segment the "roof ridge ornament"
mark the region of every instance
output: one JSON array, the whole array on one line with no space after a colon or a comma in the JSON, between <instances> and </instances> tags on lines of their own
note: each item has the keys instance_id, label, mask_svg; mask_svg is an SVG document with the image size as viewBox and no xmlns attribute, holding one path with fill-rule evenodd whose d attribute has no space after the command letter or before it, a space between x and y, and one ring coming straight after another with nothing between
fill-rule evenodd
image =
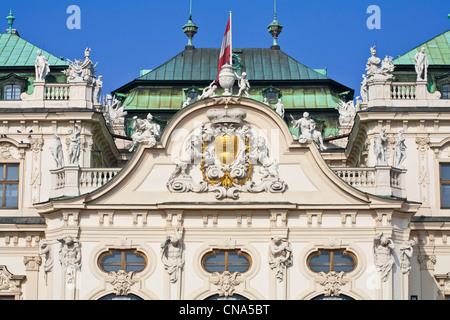
<instances>
[{"instance_id":1,"label":"roof ridge ornament","mask_svg":"<svg viewBox=\"0 0 450 320\"><path fill-rule=\"evenodd\" d=\"M198 27L192 20L192 0L190 0L190 12L188 21L183 27L183 31L187 36L189 40L187 45L186 48L187 49L193 49L194 47L192 43L192 40L195 34L197 33Z\"/></svg>"},{"instance_id":2,"label":"roof ridge ornament","mask_svg":"<svg viewBox=\"0 0 450 320\"><path fill-rule=\"evenodd\" d=\"M282 32L283 26L279 23L277 19L276 6L276 0L274 0L274 20L270 23L268 27L267 27L270 34L272 35L273 39L273 45L270 47L273 49L278 49L280 48L277 42L278 35Z\"/></svg>"},{"instance_id":3,"label":"roof ridge ornament","mask_svg":"<svg viewBox=\"0 0 450 320\"><path fill-rule=\"evenodd\" d=\"M6 18L9 26L9 33L12 34L12 29L13 31L12 27L15 20L15 18L12 13L12 9L10 9L10 13L9 14Z\"/></svg>"}]
</instances>

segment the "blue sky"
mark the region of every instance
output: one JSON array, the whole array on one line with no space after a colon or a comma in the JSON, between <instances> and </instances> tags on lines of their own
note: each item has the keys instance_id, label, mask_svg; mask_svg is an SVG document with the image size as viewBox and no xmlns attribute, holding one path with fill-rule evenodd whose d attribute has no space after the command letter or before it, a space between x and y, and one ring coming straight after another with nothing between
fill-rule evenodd
<instances>
[{"instance_id":1,"label":"blue sky","mask_svg":"<svg viewBox=\"0 0 450 320\"><path fill-rule=\"evenodd\" d=\"M84 50L88 45L92 50L91 59L98 64L97 69L104 81L104 93L112 91L138 77L140 69L154 69L183 50L188 41L181 28L187 22L189 14L189 0L167 0L163 1L147 0L119 1L87 0L9 0L0 2L0 20L2 32L7 28L6 16L11 8L16 19L14 25L21 37L58 57L62 56L71 60L83 58ZM353 89L359 96L359 86L366 62L370 54L370 46L377 45L377 56L382 58L386 55L396 57L450 29L450 20L446 17L450 12L450 0L417 1L393 0L362 0L348 1L325 0L319 1L277 0L278 21L285 27L278 39L281 50L308 67L315 69L328 68L328 77ZM206 48L220 47L229 12L233 11L233 47L264 48L272 46L272 39L266 28L273 18L273 0L235 0L221 1L193 0L192 10L193 18L199 29L193 40L194 46ZM365 13L370 5L377 5L381 12L381 29L368 30L366 23L371 14ZM77 5L81 10L81 29L68 29L66 23L71 14L65 13L70 5Z\"/></svg>"}]
</instances>

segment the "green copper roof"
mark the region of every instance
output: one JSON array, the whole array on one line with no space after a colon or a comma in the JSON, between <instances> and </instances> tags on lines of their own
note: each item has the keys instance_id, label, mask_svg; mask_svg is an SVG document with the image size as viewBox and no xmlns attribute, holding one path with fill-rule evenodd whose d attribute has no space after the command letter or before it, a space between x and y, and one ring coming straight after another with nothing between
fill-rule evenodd
<instances>
[{"instance_id":1,"label":"green copper roof","mask_svg":"<svg viewBox=\"0 0 450 320\"><path fill-rule=\"evenodd\" d=\"M414 58L416 53L420 51L422 47L425 47L425 51L427 54L430 65L450 65L450 30L449 30L418 46L412 50L396 58L393 62L396 65L415 65Z\"/></svg>"},{"instance_id":2,"label":"green copper roof","mask_svg":"<svg viewBox=\"0 0 450 320\"><path fill-rule=\"evenodd\" d=\"M243 49L235 49L232 51L240 57L243 68L242 71L246 72L250 81L297 80L324 80L329 78L322 74L301 64L280 50L275 50L268 48L247 48ZM217 78L218 63L220 48L196 48L189 50L185 50L170 60L137 80L175 81L211 81Z\"/></svg>"},{"instance_id":3,"label":"green copper roof","mask_svg":"<svg viewBox=\"0 0 450 320\"><path fill-rule=\"evenodd\" d=\"M0 33L0 67L10 67L25 66L34 67L37 51L40 50L47 59L51 67L52 66L66 66L68 63L54 56L32 44L21 38L17 34L11 33Z\"/></svg>"}]
</instances>

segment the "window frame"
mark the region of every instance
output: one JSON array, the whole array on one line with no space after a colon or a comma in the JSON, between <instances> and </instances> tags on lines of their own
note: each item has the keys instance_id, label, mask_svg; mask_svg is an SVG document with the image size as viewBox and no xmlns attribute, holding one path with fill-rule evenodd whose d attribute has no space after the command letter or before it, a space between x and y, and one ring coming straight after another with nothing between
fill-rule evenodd
<instances>
[{"instance_id":1,"label":"window frame","mask_svg":"<svg viewBox=\"0 0 450 320\"><path fill-rule=\"evenodd\" d=\"M442 177L442 167L443 165L447 165L450 166L450 163L445 162L441 162L440 164L439 162L439 182L440 200L440 208L443 209L450 209L450 206L444 206L443 201L442 188L443 184L447 184L450 185L450 180L443 180Z\"/></svg>"},{"instance_id":2,"label":"window frame","mask_svg":"<svg viewBox=\"0 0 450 320\"><path fill-rule=\"evenodd\" d=\"M222 272L229 271L228 253L231 252L235 252L239 255L242 255L247 258L248 262L248 266L246 270L242 271L240 271L240 273L244 273L249 271L251 269L252 265L252 260L251 256L247 253L239 249L212 249L214 250L208 252L204 254L201 260L201 265L204 271L209 272L207 273ZM208 270L205 266L205 260L210 256L216 255L216 254L220 252L225 252L224 270L220 271L212 271Z\"/></svg>"},{"instance_id":3,"label":"window frame","mask_svg":"<svg viewBox=\"0 0 450 320\"><path fill-rule=\"evenodd\" d=\"M311 258L315 256L320 255L325 252L330 252L329 271L326 272L330 272L334 271L334 262L333 264L334 253L337 252L341 253L344 255L348 255L352 257L354 261L352 270L347 271L343 271L343 272L348 273L352 272L357 268L358 262L357 258L355 254L345 249L319 249L309 254L309 255L307 259L307 266L309 270L315 273L319 273L322 271L317 271L312 269L310 262ZM340 272L342 271L336 271L336 272Z\"/></svg>"},{"instance_id":4,"label":"window frame","mask_svg":"<svg viewBox=\"0 0 450 320\"><path fill-rule=\"evenodd\" d=\"M20 186L20 171L21 167L20 163L2 163L4 162L0 163L0 170L2 170L2 165L3 167L3 180L0 180L0 185L2 185L2 200L0 204L0 210L11 209L17 209L19 208ZM17 201L15 206L6 206L6 185L17 185ZM16 166L18 167L17 171L18 179L16 180L5 180L6 178L6 170L7 166Z\"/></svg>"},{"instance_id":5,"label":"window frame","mask_svg":"<svg viewBox=\"0 0 450 320\"><path fill-rule=\"evenodd\" d=\"M106 256L111 255L115 252L120 252L121 254L121 268L118 270L126 270L126 264L125 253L127 252L131 252L144 258L145 264L141 271L134 271L135 273L139 273L144 271L148 266L148 259L146 255L142 252L137 249L109 249L109 250L102 253L100 255L97 261L98 268L103 272L107 273L114 272L118 272L116 271L106 271L102 266L102 259Z\"/></svg>"},{"instance_id":6,"label":"window frame","mask_svg":"<svg viewBox=\"0 0 450 320\"><path fill-rule=\"evenodd\" d=\"M14 83L7 83L9 84L4 84L2 90L2 100L7 101L17 101L21 100L20 96L22 92L22 86ZM12 87L11 94L10 98L7 98L6 95L6 91L7 87ZM18 89L19 93L17 97L16 98L15 89Z\"/></svg>"},{"instance_id":7,"label":"window frame","mask_svg":"<svg viewBox=\"0 0 450 320\"><path fill-rule=\"evenodd\" d=\"M450 83L445 83L444 84L443 83L441 87L442 95L442 99L450 99ZM447 87L448 89L449 90L444 90L444 87ZM446 92L447 96L445 98L445 94Z\"/></svg>"}]
</instances>

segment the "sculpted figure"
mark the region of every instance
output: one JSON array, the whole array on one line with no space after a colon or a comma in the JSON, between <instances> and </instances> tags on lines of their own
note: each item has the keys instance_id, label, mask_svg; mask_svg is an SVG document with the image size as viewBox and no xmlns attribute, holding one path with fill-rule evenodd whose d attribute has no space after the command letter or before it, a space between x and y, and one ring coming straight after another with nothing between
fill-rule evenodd
<instances>
[{"instance_id":1,"label":"sculpted figure","mask_svg":"<svg viewBox=\"0 0 450 320\"><path fill-rule=\"evenodd\" d=\"M157 139L159 139L161 133L160 130L160 126L153 121L153 116L148 112L147 119L142 120L137 118L137 116L133 117L134 121L133 128L134 132L131 137L133 142L133 146L128 150L131 152L137 148L140 143L144 142L148 142L148 145L151 147L155 146Z\"/></svg>"},{"instance_id":2,"label":"sculpted figure","mask_svg":"<svg viewBox=\"0 0 450 320\"><path fill-rule=\"evenodd\" d=\"M284 273L284 269L292 265L292 251L291 244L287 240L277 236L273 238L272 237L272 241L269 247L269 263L270 267L276 271L276 277L280 283L283 279Z\"/></svg>"},{"instance_id":3,"label":"sculpted figure","mask_svg":"<svg viewBox=\"0 0 450 320\"><path fill-rule=\"evenodd\" d=\"M377 57L376 56L376 46L374 46L370 48L371 56L368 60L366 64L366 67L367 77L370 78L379 72L378 71L378 70L381 63L381 59Z\"/></svg>"},{"instance_id":4,"label":"sculpted figure","mask_svg":"<svg viewBox=\"0 0 450 320\"><path fill-rule=\"evenodd\" d=\"M293 128L292 126L293 130L300 129L300 136L299 138L307 139L311 140L311 127L310 123L311 123L308 112L303 112L303 117L297 120L294 119L291 114Z\"/></svg>"},{"instance_id":5,"label":"sculpted figure","mask_svg":"<svg viewBox=\"0 0 450 320\"><path fill-rule=\"evenodd\" d=\"M81 266L81 245L78 239L70 236L64 236L57 239L61 244L59 255L61 265L66 269L67 279L67 284L70 285L74 283L76 276L76 271L80 270Z\"/></svg>"},{"instance_id":6,"label":"sculpted figure","mask_svg":"<svg viewBox=\"0 0 450 320\"><path fill-rule=\"evenodd\" d=\"M274 107L276 112L280 115L281 118L284 118L285 112L283 103L281 102L281 98L279 98L277 103Z\"/></svg>"},{"instance_id":7,"label":"sculpted figure","mask_svg":"<svg viewBox=\"0 0 450 320\"><path fill-rule=\"evenodd\" d=\"M64 166L64 159L63 155L62 144L60 138L56 132L53 133L53 134L55 138L54 142L53 147L49 148L56 164L56 168L60 168Z\"/></svg>"},{"instance_id":8,"label":"sculpted figure","mask_svg":"<svg viewBox=\"0 0 450 320\"><path fill-rule=\"evenodd\" d=\"M46 277L47 273L51 271L53 267L53 256L51 248L45 239L40 240L39 248L39 252L41 255L45 255L44 270Z\"/></svg>"},{"instance_id":9,"label":"sculpted figure","mask_svg":"<svg viewBox=\"0 0 450 320\"><path fill-rule=\"evenodd\" d=\"M399 249L400 251L400 256L401 260L400 264L400 268L403 274L408 274L411 269L410 259L411 259L413 252L413 246L415 245L415 241L411 239L403 244Z\"/></svg>"},{"instance_id":10,"label":"sculpted figure","mask_svg":"<svg viewBox=\"0 0 450 320\"><path fill-rule=\"evenodd\" d=\"M37 52L37 57L35 61L35 65L36 81L39 82L45 82L45 78L50 71L50 67L48 62L45 56L43 56L41 51L39 49Z\"/></svg>"},{"instance_id":11,"label":"sculpted figure","mask_svg":"<svg viewBox=\"0 0 450 320\"><path fill-rule=\"evenodd\" d=\"M70 141L69 150L69 161L70 165L78 165L79 163L80 150L81 148L80 133L79 127L75 125L75 130L74 132L71 128L69 131L69 137Z\"/></svg>"},{"instance_id":12,"label":"sculpted figure","mask_svg":"<svg viewBox=\"0 0 450 320\"><path fill-rule=\"evenodd\" d=\"M188 97L186 101L183 103L182 108L184 108L190 105L191 101L192 101L191 97Z\"/></svg>"},{"instance_id":13,"label":"sculpted figure","mask_svg":"<svg viewBox=\"0 0 450 320\"><path fill-rule=\"evenodd\" d=\"M248 99L250 96L249 94L250 84L247 78L247 73L245 72L243 72L240 78L235 72L236 78L237 76L239 89L237 96L242 96L242 94L246 94L245 95Z\"/></svg>"},{"instance_id":14,"label":"sculpted figure","mask_svg":"<svg viewBox=\"0 0 450 320\"><path fill-rule=\"evenodd\" d=\"M322 151L327 149L324 145L323 141L322 134L316 127L316 122L312 119L311 118L310 124L311 136L313 141L318 145L320 150Z\"/></svg>"},{"instance_id":15,"label":"sculpted figure","mask_svg":"<svg viewBox=\"0 0 450 320\"><path fill-rule=\"evenodd\" d=\"M417 75L417 81L427 81L427 72L429 64L428 58L424 47L422 47L420 51L416 53L414 60L415 60L415 68Z\"/></svg>"},{"instance_id":16,"label":"sculpted figure","mask_svg":"<svg viewBox=\"0 0 450 320\"><path fill-rule=\"evenodd\" d=\"M356 114L356 107L354 106L354 102L351 100L346 103L347 102L340 101L338 109L340 115L339 120L341 126L352 126L354 122L354 118Z\"/></svg>"},{"instance_id":17,"label":"sculpted figure","mask_svg":"<svg viewBox=\"0 0 450 320\"><path fill-rule=\"evenodd\" d=\"M361 83L361 88L360 93L362 101L362 103L367 103L368 99L368 91L367 78L365 74L363 74L362 77L363 77L363 81Z\"/></svg>"},{"instance_id":18,"label":"sculpted figure","mask_svg":"<svg viewBox=\"0 0 450 320\"><path fill-rule=\"evenodd\" d=\"M176 236L172 237L168 235L166 239L161 245L162 250L161 253L161 258L166 270L169 274L171 283L177 282L179 270L184 267L185 260L184 257L184 247L183 238L179 235L177 229Z\"/></svg>"},{"instance_id":19,"label":"sculpted figure","mask_svg":"<svg viewBox=\"0 0 450 320\"><path fill-rule=\"evenodd\" d=\"M377 162L377 164L382 164L386 165L387 163L386 153L387 154L388 139L386 135L386 128L383 127L379 135L374 144L374 151L376 156Z\"/></svg>"},{"instance_id":20,"label":"sculpted figure","mask_svg":"<svg viewBox=\"0 0 450 320\"><path fill-rule=\"evenodd\" d=\"M383 232L380 231L374 238L374 249L375 265L377 269L381 276L381 279L384 283L386 281L389 273L390 272L395 261L392 255L392 251L395 247L393 241L389 238L383 235Z\"/></svg>"},{"instance_id":21,"label":"sculpted figure","mask_svg":"<svg viewBox=\"0 0 450 320\"><path fill-rule=\"evenodd\" d=\"M94 103L100 103L100 99L103 85L102 76L99 76L98 79L95 80L95 85L93 95L93 99Z\"/></svg>"},{"instance_id":22,"label":"sculpted figure","mask_svg":"<svg viewBox=\"0 0 450 320\"><path fill-rule=\"evenodd\" d=\"M268 100L266 96L263 101L263 103L270 107L270 102L269 104Z\"/></svg>"},{"instance_id":23,"label":"sculpted figure","mask_svg":"<svg viewBox=\"0 0 450 320\"><path fill-rule=\"evenodd\" d=\"M117 97L112 98L112 96L108 94L106 97L106 102L103 107L104 108L104 112L105 118L109 120L111 126L123 126L124 124L125 116L127 115L127 111L124 111L124 107L122 105L121 101L116 98Z\"/></svg>"},{"instance_id":24,"label":"sculpted figure","mask_svg":"<svg viewBox=\"0 0 450 320\"><path fill-rule=\"evenodd\" d=\"M406 157L406 148L405 139L403 136L404 130L402 129L401 128L396 138L394 149L395 149L394 154L394 166L399 168L403 168L401 165L405 159Z\"/></svg>"},{"instance_id":25,"label":"sculpted figure","mask_svg":"<svg viewBox=\"0 0 450 320\"><path fill-rule=\"evenodd\" d=\"M204 99L209 98L216 97L216 93L217 87L215 80L214 80L210 85L203 89L202 96L201 94L200 99Z\"/></svg>"},{"instance_id":26,"label":"sculpted figure","mask_svg":"<svg viewBox=\"0 0 450 320\"><path fill-rule=\"evenodd\" d=\"M264 178L271 176L271 177L278 178L278 161L275 159L271 159L268 155L268 150L265 138L261 136L257 138L256 145L250 156L254 161L258 161L262 166L260 169L260 171L263 175Z\"/></svg>"}]
</instances>

